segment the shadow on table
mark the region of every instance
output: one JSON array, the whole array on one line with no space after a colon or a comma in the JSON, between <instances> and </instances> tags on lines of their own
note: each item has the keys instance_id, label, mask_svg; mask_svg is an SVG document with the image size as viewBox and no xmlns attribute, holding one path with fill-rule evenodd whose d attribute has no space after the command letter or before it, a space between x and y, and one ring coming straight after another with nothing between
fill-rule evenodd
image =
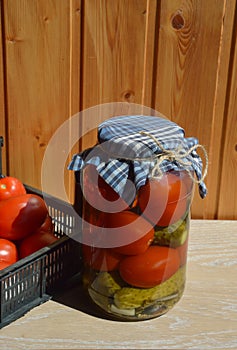
<instances>
[{"instance_id":1,"label":"shadow on table","mask_svg":"<svg viewBox=\"0 0 237 350\"><path fill-rule=\"evenodd\" d=\"M122 321L116 319L108 314L107 314L95 304L93 303L88 295L82 286L81 279L81 275L76 276L62 288L56 293L52 294L52 300L77 310L95 317L115 321Z\"/></svg>"}]
</instances>

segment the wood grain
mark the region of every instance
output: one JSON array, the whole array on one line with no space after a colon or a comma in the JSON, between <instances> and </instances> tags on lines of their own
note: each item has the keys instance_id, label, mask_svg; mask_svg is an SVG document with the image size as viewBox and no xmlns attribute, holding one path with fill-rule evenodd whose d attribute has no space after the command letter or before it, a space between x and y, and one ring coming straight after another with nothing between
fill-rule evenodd
<instances>
[{"instance_id":1,"label":"wood grain","mask_svg":"<svg viewBox=\"0 0 237 350\"><path fill-rule=\"evenodd\" d=\"M76 115L79 120L79 113L81 109L81 27L82 9L81 0L73 0L70 4L71 8L70 9L70 60L69 91L68 95L69 101L69 117L75 117ZM70 152L66 161L64 171L64 178L68 181L67 190L70 203L74 203L75 197L75 181L73 173L68 172L67 167L74 153L78 153L80 145L79 144L79 136L78 134L77 142L73 145L71 138L72 126L69 119L69 128L70 132L68 140Z\"/></svg>"},{"instance_id":2,"label":"wood grain","mask_svg":"<svg viewBox=\"0 0 237 350\"><path fill-rule=\"evenodd\" d=\"M0 331L0 343L2 349L63 349L174 349L237 349L237 319L236 315L237 305L237 284L236 280L237 252L237 221L192 220L189 247L187 281L185 292L179 303L171 310L167 314L153 320L137 322L118 322L93 316L80 307L80 301L77 286L64 294L65 298L60 302L50 301L34 309L21 318ZM67 300L67 295L75 299L72 307L72 299Z\"/></svg>"},{"instance_id":3,"label":"wood grain","mask_svg":"<svg viewBox=\"0 0 237 350\"><path fill-rule=\"evenodd\" d=\"M121 102L140 104L144 101L144 85L147 78L150 82L152 71L152 65L147 73L148 77L144 73L144 69L148 66L146 54L147 35L154 29L155 25L156 1L150 1L149 4L146 0L136 1L117 0L111 1L99 0L95 2L94 0L87 0L84 5L83 52L83 63L82 67L83 77L83 90L82 103L83 109L106 103ZM92 146L96 140L96 131L86 134L83 139L82 146L84 148ZM82 127L85 133L87 132L86 121L83 118ZM147 6L149 10L149 23L147 19ZM152 43L149 49L152 52ZM98 124L100 120L98 115Z\"/></svg>"},{"instance_id":4,"label":"wood grain","mask_svg":"<svg viewBox=\"0 0 237 350\"><path fill-rule=\"evenodd\" d=\"M219 186L218 177L220 170L219 164L226 89L226 81L231 42L228 38L231 37L233 25L233 15L235 7L235 1L224 2L214 1L192 1L173 0L169 1L161 1L159 34L157 38L158 49L157 62L155 108L183 127L187 136L194 136L198 138L200 143L206 147L210 159L210 165L207 180L209 191L208 198L204 202L196 194L193 204L193 217L214 218L216 214Z\"/></svg>"},{"instance_id":5,"label":"wood grain","mask_svg":"<svg viewBox=\"0 0 237 350\"><path fill-rule=\"evenodd\" d=\"M196 190L192 208L193 218L207 218L236 219L236 197L237 189L234 180L236 176L236 27L236 0L200 0L85 0L48 0L2 0L1 4L0 71L0 133L6 138L3 157L4 171L37 188L41 188L41 170L46 148L55 132L66 120L69 124L68 139L69 156L61 170L70 202L74 198L74 175L65 168L74 152L95 145L97 133L95 129L98 123L114 115L134 113L134 107L138 114L143 113L146 108L160 112L183 127L187 136L195 136L206 147L209 157L209 169L206 181L209 193L205 200L201 200ZM70 117L78 113L78 128L73 131ZM72 132L84 137L73 145ZM51 194L57 195L57 191L52 189ZM56 175L52 172L52 184Z\"/></svg>"},{"instance_id":6,"label":"wood grain","mask_svg":"<svg viewBox=\"0 0 237 350\"><path fill-rule=\"evenodd\" d=\"M227 219L234 219L236 216L225 215L221 208L223 208L223 199L220 198L220 193L224 194L226 190L220 188L221 178L221 174L223 167L223 153L224 141L226 130L226 109L229 91L230 78L232 73L231 70L231 57L233 53L233 45L235 45L236 37L233 36L233 29L236 28L236 23L234 22L236 14L236 5L235 1L226 1L225 4L222 31L220 41L220 45L219 62L217 74L216 89L212 120L212 128L210 138L209 154L210 162L211 176L208 177L207 181L209 189L210 197L206 204L206 209L208 216L220 219L225 217ZM226 200L225 205L229 203L229 200ZM211 203L211 198L213 199L213 203ZM215 169L217 173L213 173ZM214 209L214 205L216 205L216 209Z\"/></svg>"},{"instance_id":7,"label":"wood grain","mask_svg":"<svg viewBox=\"0 0 237 350\"><path fill-rule=\"evenodd\" d=\"M5 98L4 77L4 67L3 56L4 58L3 51L4 51L3 46L2 35L0 35L0 136L3 136L4 140L4 146L2 149L2 173L5 174L7 173L6 164L6 122L5 103ZM1 12L2 14L2 3L0 3L0 28L4 27L3 26Z\"/></svg>"},{"instance_id":8,"label":"wood grain","mask_svg":"<svg viewBox=\"0 0 237 350\"><path fill-rule=\"evenodd\" d=\"M237 38L236 25L235 27L234 37L235 39L233 49L233 59L232 63L229 77L230 89L227 104L225 127L224 141L222 145L222 167L220 191L219 203L218 212L218 218L237 219L237 185L236 181L237 173L237 114L236 116L237 108ZM237 24L237 18L236 21Z\"/></svg>"},{"instance_id":9,"label":"wood grain","mask_svg":"<svg viewBox=\"0 0 237 350\"><path fill-rule=\"evenodd\" d=\"M9 170L12 176L16 176L26 183L41 188L41 165L46 147L52 135L63 122L69 118L71 113L79 110L79 101L76 109L76 102L72 102L73 95L77 100L79 87L78 76L78 68L73 69L72 53L78 54L78 50L75 44L75 38L72 42L72 18L78 13L80 1L38 1L20 0L16 2L11 0L4 2L5 32L6 38L6 58L7 68L6 72L7 86L8 118L9 132L8 136L9 146ZM74 41L73 52L70 48ZM81 62L76 59L76 66ZM74 87L70 86L74 82Z\"/></svg>"}]
</instances>

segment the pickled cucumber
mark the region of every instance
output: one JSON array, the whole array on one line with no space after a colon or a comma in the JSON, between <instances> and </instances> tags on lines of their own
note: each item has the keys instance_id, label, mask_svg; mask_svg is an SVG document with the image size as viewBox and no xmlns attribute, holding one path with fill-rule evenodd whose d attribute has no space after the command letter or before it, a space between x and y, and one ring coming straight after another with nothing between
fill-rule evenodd
<instances>
[{"instance_id":1,"label":"pickled cucumber","mask_svg":"<svg viewBox=\"0 0 237 350\"><path fill-rule=\"evenodd\" d=\"M126 287L121 288L115 292L114 297L114 302L116 307L124 309L129 308L135 308L144 307L150 304L159 299L166 300L172 299L172 297L179 297L179 293L182 293L184 287L185 279L185 266L183 266L172 276L167 280L162 283L161 284L151 288L145 289L134 288Z\"/></svg>"},{"instance_id":2,"label":"pickled cucumber","mask_svg":"<svg viewBox=\"0 0 237 350\"><path fill-rule=\"evenodd\" d=\"M156 228L153 243L154 244L165 246L169 246L173 248L175 248L183 244L187 238L188 234L188 230L186 222L186 220L180 220L174 224L167 227L161 228Z\"/></svg>"},{"instance_id":3,"label":"pickled cucumber","mask_svg":"<svg viewBox=\"0 0 237 350\"><path fill-rule=\"evenodd\" d=\"M110 309L110 298L101 294L90 288L88 288L88 292L92 300L99 306L103 309L107 311L111 310Z\"/></svg>"},{"instance_id":4,"label":"pickled cucumber","mask_svg":"<svg viewBox=\"0 0 237 350\"><path fill-rule=\"evenodd\" d=\"M113 276L112 273L104 272L100 272L102 273L99 273L91 285L91 288L97 292L105 296L109 296L107 297L113 296L115 292L119 290L124 283L122 281L118 281L121 282L119 283L115 280L119 278L119 276Z\"/></svg>"}]
</instances>

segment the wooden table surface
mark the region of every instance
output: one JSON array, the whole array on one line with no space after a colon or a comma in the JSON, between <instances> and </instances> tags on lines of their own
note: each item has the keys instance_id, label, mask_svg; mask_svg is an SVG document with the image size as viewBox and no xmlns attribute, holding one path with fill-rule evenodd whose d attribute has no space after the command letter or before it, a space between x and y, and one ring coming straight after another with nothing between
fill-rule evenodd
<instances>
[{"instance_id":1,"label":"wooden table surface","mask_svg":"<svg viewBox=\"0 0 237 350\"><path fill-rule=\"evenodd\" d=\"M92 312L89 305L80 298L80 290L75 284L61 295L33 309L20 319L5 327L0 332L0 343L1 349L150 349L237 349L237 221L212 221L192 220L191 226L188 261L187 282L183 297L175 307L166 314L153 320L134 322L120 322L102 318Z\"/></svg>"}]
</instances>

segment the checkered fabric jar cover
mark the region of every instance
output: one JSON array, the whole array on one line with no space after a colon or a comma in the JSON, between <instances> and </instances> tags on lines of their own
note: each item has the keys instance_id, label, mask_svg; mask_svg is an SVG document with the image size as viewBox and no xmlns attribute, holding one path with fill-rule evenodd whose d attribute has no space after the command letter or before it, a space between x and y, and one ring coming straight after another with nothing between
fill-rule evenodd
<instances>
[{"instance_id":1,"label":"checkered fabric jar cover","mask_svg":"<svg viewBox=\"0 0 237 350\"><path fill-rule=\"evenodd\" d=\"M154 176L159 176L163 173L172 170L179 171L186 170L196 175L199 191L201 198L205 197L207 193L206 185L203 181L203 165L201 157L197 154L198 140L193 137L185 138L185 132L179 125L166 119L155 116L134 115L130 116L117 116L109 119L99 125L98 130L98 142L95 146L80 153L74 155L68 167L69 170L78 171L82 170L86 164L94 164L98 173L122 198L126 199L126 194L124 190L128 179L132 179L137 191L146 182L147 178Z\"/></svg>"}]
</instances>

